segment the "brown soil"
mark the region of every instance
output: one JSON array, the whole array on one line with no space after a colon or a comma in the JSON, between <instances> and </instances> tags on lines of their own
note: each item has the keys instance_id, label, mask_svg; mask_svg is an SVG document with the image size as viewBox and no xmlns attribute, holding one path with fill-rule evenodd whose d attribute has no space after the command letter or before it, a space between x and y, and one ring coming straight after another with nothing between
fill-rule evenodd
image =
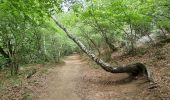
<instances>
[{"instance_id":1,"label":"brown soil","mask_svg":"<svg viewBox=\"0 0 170 100\"><path fill-rule=\"evenodd\" d=\"M146 80L142 78L138 78L138 80L130 79L127 74L114 74L106 72L101 69L95 69L91 67L89 67L87 63L84 61L80 60L80 59L79 55L74 54L65 58L65 65L64 65L60 67L55 67L49 71L50 74L46 77L45 84L46 82L45 87L43 91L37 96L36 100L159 100L159 96L160 95L156 96L154 94L158 95L157 94L154 89L148 89L149 85L147 81Z\"/></svg>"},{"instance_id":2,"label":"brown soil","mask_svg":"<svg viewBox=\"0 0 170 100\"><path fill-rule=\"evenodd\" d=\"M145 92L140 96L145 98L149 97L151 100L154 96L155 98L155 100L170 100L170 45L168 42L167 44L157 45L153 46L155 47L144 48L140 48L137 50L137 54L133 56L127 55L122 55L113 57L114 60L117 61L118 64L127 64L131 63L140 62L144 63L150 71L153 79L156 84L155 84L156 86L149 85L149 87L153 87L153 89L148 89L150 90L144 89L143 91ZM149 93L149 95L146 94Z\"/></svg>"},{"instance_id":3,"label":"brown soil","mask_svg":"<svg viewBox=\"0 0 170 100\"><path fill-rule=\"evenodd\" d=\"M82 69L81 79L80 83L78 83L77 88L82 92L79 92L79 96L83 99L81 100L159 100L159 97L156 97L154 94L156 94L154 89L151 90L147 88L151 87L150 86L149 82L147 82L147 80L141 77L138 77L138 79L133 79L129 78L127 74L114 74L103 71L105 70L99 69L93 69L88 66L87 66ZM152 90L153 92L153 93L152 95L151 92Z\"/></svg>"},{"instance_id":4,"label":"brown soil","mask_svg":"<svg viewBox=\"0 0 170 100\"><path fill-rule=\"evenodd\" d=\"M79 96L77 95L75 91L76 87L76 82L80 80L77 79L79 78L81 73L80 74L80 69L82 66L82 64L80 60L78 55L74 55L66 57L64 61L65 61L65 65L64 65L60 67L54 67L54 68L49 70L49 72L50 74L48 75L45 83L46 83L46 87L42 92L36 99L37 100L81 100Z\"/></svg>"}]
</instances>

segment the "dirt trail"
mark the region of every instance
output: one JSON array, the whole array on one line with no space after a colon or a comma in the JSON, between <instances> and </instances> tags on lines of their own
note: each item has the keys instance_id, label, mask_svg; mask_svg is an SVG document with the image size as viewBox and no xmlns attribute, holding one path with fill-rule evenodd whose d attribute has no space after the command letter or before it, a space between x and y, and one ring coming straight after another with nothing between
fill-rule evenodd
<instances>
[{"instance_id":1,"label":"dirt trail","mask_svg":"<svg viewBox=\"0 0 170 100\"><path fill-rule=\"evenodd\" d=\"M74 81L79 77L80 73L79 72L80 68L82 65L78 55L73 55L65 58L64 63L65 61L65 65L62 65L64 66L58 68L58 67L51 69L49 77L47 77L47 84L46 82L47 87L39 97L38 100L81 100L77 95L75 92L76 86L76 82L78 81Z\"/></svg>"},{"instance_id":2,"label":"dirt trail","mask_svg":"<svg viewBox=\"0 0 170 100\"><path fill-rule=\"evenodd\" d=\"M147 91L146 87L145 80L141 79L130 81L124 80L129 76L126 74L115 74L109 73L99 68L100 69L95 69L89 66L86 62L82 62L80 59L79 55L74 54L65 58L65 64L59 67L50 68L49 73L51 74L47 75L45 83L46 83L45 88L39 95L37 100L157 100L156 96L151 94ZM153 90L152 93L154 93Z\"/></svg>"}]
</instances>

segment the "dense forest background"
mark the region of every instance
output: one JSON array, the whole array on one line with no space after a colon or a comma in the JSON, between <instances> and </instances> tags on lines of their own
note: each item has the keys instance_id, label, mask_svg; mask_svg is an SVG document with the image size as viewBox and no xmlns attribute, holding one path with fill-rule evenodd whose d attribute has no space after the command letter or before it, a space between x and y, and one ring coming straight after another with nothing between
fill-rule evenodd
<instances>
[{"instance_id":1,"label":"dense forest background","mask_svg":"<svg viewBox=\"0 0 170 100\"><path fill-rule=\"evenodd\" d=\"M69 40L60 28L56 26L52 19L49 17L52 13L56 15L59 20L75 35L89 48L95 52L99 57L102 56L106 61L110 61L110 54L118 49L122 48L123 52L135 54L135 48L144 44L144 43L151 44L156 43L156 38L166 38L166 37L170 30L170 17L169 13L170 5L168 1L169 0L113 0L115 1L109 0L104 1L98 0L99 1L93 0L88 1L80 0L73 0L57 1L53 0L37 1L39 0L27 1L19 0L15 1L1 0L0 8L0 15L1 21L0 26L1 32L0 41L1 65L1 69L10 67L11 71L11 74L16 74L18 71L18 66L25 64L33 63L56 62L65 55L67 55L75 51L77 48L74 43Z\"/></svg>"}]
</instances>

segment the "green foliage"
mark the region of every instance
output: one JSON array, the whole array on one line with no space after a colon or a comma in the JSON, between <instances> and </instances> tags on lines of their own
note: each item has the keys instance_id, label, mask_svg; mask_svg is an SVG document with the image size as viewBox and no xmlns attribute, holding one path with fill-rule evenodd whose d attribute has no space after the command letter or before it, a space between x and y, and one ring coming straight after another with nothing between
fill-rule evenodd
<instances>
[{"instance_id":1,"label":"green foliage","mask_svg":"<svg viewBox=\"0 0 170 100\"><path fill-rule=\"evenodd\" d=\"M4 52L0 52L1 56L0 57L1 61L0 66L3 66L4 69L7 65L11 70L11 74L14 74L18 72L18 66L25 64L34 63L56 62L59 62L60 58L61 58L65 55L67 55L73 51L75 46L72 42L66 38L65 34L61 31L49 17L49 9L53 9L51 8L58 2L50 0L41 1L35 0L37 1L31 0L32 1L18 0L13 0L15 1L7 0L2 0L0 6L0 46ZM8 55L8 57L7 57L3 55Z\"/></svg>"},{"instance_id":2,"label":"green foliage","mask_svg":"<svg viewBox=\"0 0 170 100\"><path fill-rule=\"evenodd\" d=\"M126 45L127 43L127 48L129 48L133 51L136 42L141 36L145 36L150 34L150 33L160 29L167 32L170 32L170 9L168 0L103 0L87 0L85 5L81 3L81 2L77 0L72 3L70 7L68 12L63 12L61 6L62 0L11 0L0 0L0 49L1 53L0 62L4 62L5 61L10 64L9 67L14 65L16 66L24 64L35 63L42 63L51 61L54 62L58 62L60 58L73 52L77 49L78 50L74 43L67 39L66 36L60 28L54 23L50 17L55 11L57 17L74 35L79 36L80 40L88 47L92 49L94 52L97 51L100 53L100 49L114 48L124 41ZM15 69L17 70L17 66Z\"/></svg>"}]
</instances>

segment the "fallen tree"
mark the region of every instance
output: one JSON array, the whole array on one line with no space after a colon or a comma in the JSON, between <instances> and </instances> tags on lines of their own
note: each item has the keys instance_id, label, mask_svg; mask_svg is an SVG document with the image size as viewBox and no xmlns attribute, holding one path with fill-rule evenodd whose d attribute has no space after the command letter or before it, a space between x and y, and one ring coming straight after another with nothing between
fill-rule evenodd
<instances>
[{"instance_id":1,"label":"fallen tree","mask_svg":"<svg viewBox=\"0 0 170 100\"><path fill-rule=\"evenodd\" d=\"M68 31L58 20L55 16L56 15L52 15L51 17L60 28L66 33L68 37L76 43L84 53L85 53L94 61L99 65L101 66L101 68L108 72L115 73L128 73L130 75L135 77L141 75L146 77L150 80L151 80L150 73L147 69L145 65L141 63L137 63L125 65L120 65L114 66L110 64L105 62L101 59L97 57L93 52L92 54L91 50L88 50L84 44L80 41L79 40L79 39Z\"/></svg>"}]
</instances>

